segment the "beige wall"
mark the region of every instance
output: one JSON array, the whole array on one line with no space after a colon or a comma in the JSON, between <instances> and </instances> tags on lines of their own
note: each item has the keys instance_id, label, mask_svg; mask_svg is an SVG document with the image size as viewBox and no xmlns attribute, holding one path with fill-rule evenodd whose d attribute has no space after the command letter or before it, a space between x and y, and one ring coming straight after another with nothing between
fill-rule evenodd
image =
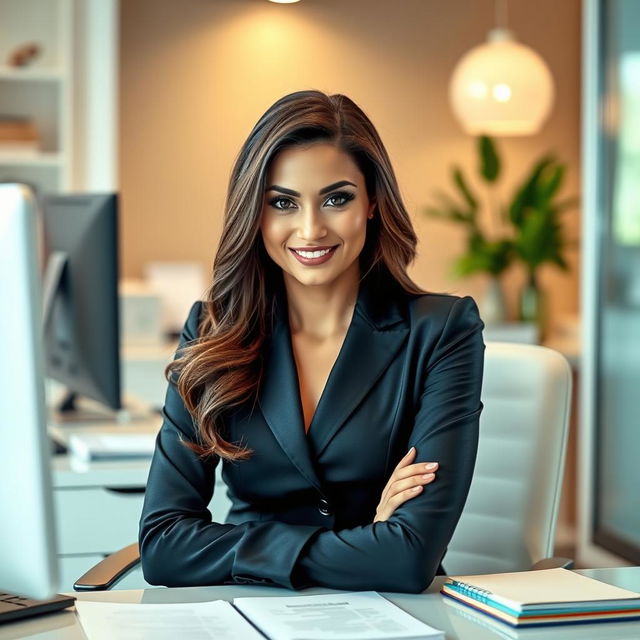
<instances>
[{"instance_id":1,"label":"beige wall","mask_svg":"<svg viewBox=\"0 0 640 640\"><path fill-rule=\"evenodd\" d=\"M456 281L449 276L450 261L463 249L463 233L449 224L425 218L421 213L436 188L449 188L449 170L454 161L475 172L475 143L457 125L447 102L447 84L455 63L468 49L484 40L494 16L493 0L305 0L295 5L280 5L260 0L124 0L121 4L120 171L123 213L123 268L126 276L140 276L145 262L156 259L197 260L209 267L218 242L227 180L236 153L257 118L274 100L291 91L310 87L349 95L367 112L379 130L394 163L400 185L420 239L419 256L410 273L423 288L481 296L486 282L482 276ZM555 78L557 94L554 112L538 136L498 139L506 166L502 190L506 197L539 155L551 149L570 165L564 195L579 193L580 0L510 0L509 24L521 41L537 50L547 61ZM573 268L568 275L549 267L542 273L554 319L578 309L577 247L568 255ZM565 219L573 240L579 238L579 211L568 212ZM506 280L512 305L522 275L516 269Z\"/></svg>"}]
</instances>

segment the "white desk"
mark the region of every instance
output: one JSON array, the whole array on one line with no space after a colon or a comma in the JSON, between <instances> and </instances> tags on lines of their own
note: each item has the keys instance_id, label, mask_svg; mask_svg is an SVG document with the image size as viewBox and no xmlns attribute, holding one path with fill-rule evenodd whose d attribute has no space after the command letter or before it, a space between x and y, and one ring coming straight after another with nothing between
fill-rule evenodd
<instances>
[{"instance_id":1,"label":"white desk","mask_svg":"<svg viewBox=\"0 0 640 640\"><path fill-rule=\"evenodd\" d=\"M563 640L567 639L584 640L638 640L640 636L640 622L581 625L566 627L555 626L548 629L526 629L519 632L513 630L504 635L497 630L481 625L479 616L471 617L450 606L438 592L444 578L437 578L429 589L423 594L409 594L383 593L386 597L406 611L430 625L445 631L447 640L493 640L509 638L522 638L526 640ZM317 588L294 592L279 588L248 586L218 586L171 589L161 588L73 594L84 600L146 603L150 604L205 601L219 599L229 600L235 597L327 593L331 590ZM28 639L39 640L86 640L74 612L65 611L0 626L0 640ZM578 572L626 588L640 592L640 566L627 568L582 570Z\"/></svg>"},{"instance_id":2,"label":"white desk","mask_svg":"<svg viewBox=\"0 0 640 640\"><path fill-rule=\"evenodd\" d=\"M142 460L82 463L75 463L70 455L54 456L52 461L54 497L60 577L59 591L71 591L74 581L109 554L136 541L138 534L138 523L142 507L150 460ZM231 503L226 495L226 488L221 478L221 464L216 471L216 485L213 499L208 507L217 521L224 521ZM139 588L146 585L139 571L125 579L120 588ZM91 427L68 428L68 433L96 431L105 432L104 425ZM151 431L157 431L162 419L157 416L150 419L147 428ZM127 427L113 427L114 432L120 432ZM131 426L136 429L142 428L139 424Z\"/></svg>"}]
</instances>

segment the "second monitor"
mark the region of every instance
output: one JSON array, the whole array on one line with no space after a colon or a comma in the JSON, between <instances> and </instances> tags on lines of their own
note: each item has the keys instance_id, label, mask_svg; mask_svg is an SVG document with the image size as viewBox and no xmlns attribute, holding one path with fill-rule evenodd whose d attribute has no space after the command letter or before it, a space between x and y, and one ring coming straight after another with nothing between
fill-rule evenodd
<instances>
[{"instance_id":1,"label":"second monitor","mask_svg":"<svg viewBox=\"0 0 640 640\"><path fill-rule=\"evenodd\" d=\"M43 210L46 252L47 258L44 280L44 331L46 350L46 368L49 376L67 387L68 394L59 408L64 418L74 419L77 396L86 396L116 411L122 409L120 382L118 281L118 200L115 194L96 195L73 194L44 197Z\"/></svg>"}]
</instances>

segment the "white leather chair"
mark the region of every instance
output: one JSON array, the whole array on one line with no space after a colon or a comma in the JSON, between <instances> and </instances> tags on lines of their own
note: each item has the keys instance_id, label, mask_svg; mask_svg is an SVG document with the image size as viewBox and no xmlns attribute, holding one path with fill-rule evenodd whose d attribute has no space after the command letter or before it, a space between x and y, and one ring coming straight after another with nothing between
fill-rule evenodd
<instances>
[{"instance_id":1,"label":"white leather chair","mask_svg":"<svg viewBox=\"0 0 640 640\"><path fill-rule=\"evenodd\" d=\"M471 490L461 518L443 562L448 575L503 572L571 565L571 561L564 558L552 558L556 522L563 474L571 395L571 373L568 363L559 353L543 347L508 343L487 343L482 398L484 405L480 423L479 451ZM139 546L135 543L104 559L73 585L79 591L109 589L132 568L139 566Z\"/></svg>"},{"instance_id":2,"label":"white leather chair","mask_svg":"<svg viewBox=\"0 0 640 640\"><path fill-rule=\"evenodd\" d=\"M570 412L572 379L569 365L561 354L545 347L517 344L487 342L482 397L484 407L481 417L478 455L470 492L462 515L443 561L443 566L448 575L508 572L555 566L571 566L567 559L551 559L561 492Z\"/></svg>"}]
</instances>

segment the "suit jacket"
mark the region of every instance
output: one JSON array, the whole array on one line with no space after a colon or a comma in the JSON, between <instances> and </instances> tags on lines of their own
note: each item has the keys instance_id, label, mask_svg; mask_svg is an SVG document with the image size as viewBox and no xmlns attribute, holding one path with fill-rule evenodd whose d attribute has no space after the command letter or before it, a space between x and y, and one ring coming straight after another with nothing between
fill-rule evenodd
<instances>
[{"instance_id":1,"label":"suit jacket","mask_svg":"<svg viewBox=\"0 0 640 640\"><path fill-rule=\"evenodd\" d=\"M409 295L388 279L370 276L361 281L353 318L306 435L304 429L300 397L285 300L278 303L273 318L273 331L265 343L265 368L256 406L244 406L224 416L227 439L245 444L255 452L247 462L223 463L222 473L233 506L225 523L213 523L207 507L213 494L216 459L202 460L180 442L195 439L195 426L173 383L169 383L163 416L148 479L139 537L143 573L148 583L172 586L261 583L296 588L317 585L339 589L420 592L427 587L437 572L464 505L472 477L477 447L484 351L481 322L473 299L433 294ZM381 492L394 468L412 445L417 448L416 462L437 461L440 465L435 481L398 508L386 522L372 523ZM181 346L196 337L202 303L194 304L181 335Z\"/></svg>"}]
</instances>

